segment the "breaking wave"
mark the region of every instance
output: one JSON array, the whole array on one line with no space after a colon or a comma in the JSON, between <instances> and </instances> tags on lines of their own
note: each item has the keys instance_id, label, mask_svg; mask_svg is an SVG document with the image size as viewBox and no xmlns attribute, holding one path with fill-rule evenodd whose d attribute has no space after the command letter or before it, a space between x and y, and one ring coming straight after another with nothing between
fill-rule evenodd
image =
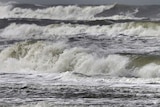
<instances>
[{"instance_id":1,"label":"breaking wave","mask_svg":"<svg viewBox=\"0 0 160 107\"><path fill-rule=\"evenodd\" d=\"M99 13L107 9L109 9L115 5L101 6L78 6L74 5L66 6L50 6L46 8L37 8L33 9L34 6L32 6L32 8L21 8L21 6L14 6L13 4L7 5L1 4L0 7L0 18L30 18L47 19L68 19L72 20L87 19L94 19L94 16ZM22 6L24 7L24 5Z\"/></svg>"},{"instance_id":2,"label":"breaking wave","mask_svg":"<svg viewBox=\"0 0 160 107\"><path fill-rule=\"evenodd\" d=\"M1 64L0 67L0 71L9 72L16 72L27 73L32 72L32 73L36 72L43 73L41 72L47 73L48 72L56 73L69 72L78 73L86 75L108 75L112 76L129 77L143 77L141 78L159 77L160 75L160 57L158 56L152 56L130 55L119 55L114 54L101 57L100 57L93 53L90 53L87 49L79 47L69 48L65 42L59 42L55 43L45 42L42 41L36 42L27 41L25 42L18 43L14 45L3 50L0 54L0 60Z\"/></svg>"},{"instance_id":3,"label":"breaking wave","mask_svg":"<svg viewBox=\"0 0 160 107\"><path fill-rule=\"evenodd\" d=\"M50 43L40 42L32 43L28 42L24 42L15 45L4 50L0 53L0 58L2 63L0 66L1 71L12 72L22 71L25 70L29 71L54 72L66 72L68 71L91 75L105 73L114 74L118 75L120 71L124 72L124 68L128 61L128 58L122 56L116 55L111 55L105 58L100 58L93 54L91 54L85 49L78 47L72 48L68 48L68 46L64 45L66 44L61 42L57 43ZM120 64L118 60L122 60Z\"/></svg>"},{"instance_id":4,"label":"breaking wave","mask_svg":"<svg viewBox=\"0 0 160 107\"><path fill-rule=\"evenodd\" d=\"M59 6L53 6L39 5L25 4L7 3L9 4L0 3L0 18L31 18L46 19L50 19L69 20L89 20L106 18L109 19L117 19L115 20L122 19L159 19L160 17L159 12L160 14L160 7L159 5L139 6L121 5L117 4L110 5L90 6L80 6L76 5L64 6L63 5Z\"/></svg>"},{"instance_id":5,"label":"breaking wave","mask_svg":"<svg viewBox=\"0 0 160 107\"><path fill-rule=\"evenodd\" d=\"M0 71L3 72L39 72L44 72L59 73L66 72L77 73L87 75L102 75L124 77L140 77L145 78L156 77L160 77L159 43L160 29L160 21L150 19L159 18L159 6L130 6L114 4L115 5L97 6L78 6L74 5L68 6L45 6L21 4L6 4L0 3L0 18L5 18L0 20L1 25L0 26L0 46L2 46L0 54Z\"/></svg>"},{"instance_id":6,"label":"breaking wave","mask_svg":"<svg viewBox=\"0 0 160 107\"><path fill-rule=\"evenodd\" d=\"M56 24L45 26L40 26L33 24L14 24L16 23L11 24L5 28L0 30L0 34L2 38L15 39L35 38L39 39L52 38L50 39L55 38L55 39L71 37L76 36L74 37L79 36L76 34L87 34L91 36L95 36L104 35L107 37L115 36L120 34L132 36L144 37L151 36L155 37L159 37L160 35L159 29L160 29L159 23L145 22L146 23L136 22L131 22L129 23L118 23L110 25L102 25L104 26L96 25L92 26L86 25L80 25L74 24L76 25L70 24Z\"/></svg>"}]
</instances>

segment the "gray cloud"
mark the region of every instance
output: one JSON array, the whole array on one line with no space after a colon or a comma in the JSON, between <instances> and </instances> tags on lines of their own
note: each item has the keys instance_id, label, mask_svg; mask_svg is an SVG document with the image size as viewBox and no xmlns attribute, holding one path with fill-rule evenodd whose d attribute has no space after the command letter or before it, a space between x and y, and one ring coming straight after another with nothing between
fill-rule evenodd
<instances>
[{"instance_id":1,"label":"gray cloud","mask_svg":"<svg viewBox=\"0 0 160 107\"><path fill-rule=\"evenodd\" d=\"M115 3L124 4L139 5L144 5L148 4L146 5L153 4L160 4L160 0L12 0L13 1L19 2L22 3L29 3L44 4L111 4ZM11 0L0 0L2 2L6 2L11 1Z\"/></svg>"}]
</instances>

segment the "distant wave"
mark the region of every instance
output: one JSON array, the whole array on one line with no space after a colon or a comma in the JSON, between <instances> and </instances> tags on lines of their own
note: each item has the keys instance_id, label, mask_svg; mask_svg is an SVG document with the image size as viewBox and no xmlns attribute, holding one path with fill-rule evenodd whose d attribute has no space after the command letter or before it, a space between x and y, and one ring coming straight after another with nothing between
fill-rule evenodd
<instances>
[{"instance_id":1,"label":"distant wave","mask_svg":"<svg viewBox=\"0 0 160 107\"><path fill-rule=\"evenodd\" d=\"M114 7L109 9L97 14L96 16L99 17L106 17L118 15L123 16L133 17L146 18L152 18L150 19L155 18L160 18L160 5L155 5L139 6L123 5L116 4Z\"/></svg>"},{"instance_id":2,"label":"distant wave","mask_svg":"<svg viewBox=\"0 0 160 107\"><path fill-rule=\"evenodd\" d=\"M29 18L48 19L52 19L71 20L79 20L106 19L118 19L116 20L123 19L159 19L160 17L160 6L158 5L137 6L125 5L121 5L117 4L109 5L89 6L68 5L49 5L51 6L44 5L26 4L22 4L14 3L6 4L0 3L0 18Z\"/></svg>"},{"instance_id":3,"label":"distant wave","mask_svg":"<svg viewBox=\"0 0 160 107\"><path fill-rule=\"evenodd\" d=\"M115 5L110 5L92 6L78 6L74 5L62 6L63 5L55 6L47 6L49 7L44 6L24 4L1 4L0 7L0 18L30 18L47 19L66 19L73 20L86 19L91 20L89 19L94 19L94 16L99 13L103 12L104 10L112 8Z\"/></svg>"}]
</instances>

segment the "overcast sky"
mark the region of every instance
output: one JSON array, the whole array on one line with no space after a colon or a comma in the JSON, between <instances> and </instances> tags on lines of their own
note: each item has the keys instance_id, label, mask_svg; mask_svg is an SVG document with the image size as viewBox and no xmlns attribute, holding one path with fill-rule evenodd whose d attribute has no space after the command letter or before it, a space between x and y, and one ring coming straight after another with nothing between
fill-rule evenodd
<instances>
[{"instance_id":1,"label":"overcast sky","mask_svg":"<svg viewBox=\"0 0 160 107\"><path fill-rule=\"evenodd\" d=\"M15 1L23 3L29 3L44 4L111 4L116 3L123 4L127 4L136 5L134 4L138 5L142 5L147 4L147 5L152 4L160 4L160 0L13 0L11 1ZM12 0L0 0L2 2L7 2Z\"/></svg>"}]
</instances>

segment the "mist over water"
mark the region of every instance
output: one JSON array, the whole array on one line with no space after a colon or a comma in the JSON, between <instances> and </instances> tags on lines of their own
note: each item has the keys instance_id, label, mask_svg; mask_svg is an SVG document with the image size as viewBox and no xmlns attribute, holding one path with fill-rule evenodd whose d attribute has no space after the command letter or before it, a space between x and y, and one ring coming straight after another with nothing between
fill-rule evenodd
<instances>
[{"instance_id":1,"label":"mist over water","mask_svg":"<svg viewBox=\"0 0 160 107\"><path fill-rule=\"evenodd\" d=\"M0 106L23 107L50 107L55 106L59 107L63 106L70 107L84 107L91 106L95 107L118 106L157 106L160 104L159 100L160 74L160 31L160 17L159 13L160 9L160 5L136 6L115 4L109 5L99 5L95 6L79 5L52 5L52 6L28 4L8 3L0 3L0 85Z\"/></svg>"}]
</instances>

